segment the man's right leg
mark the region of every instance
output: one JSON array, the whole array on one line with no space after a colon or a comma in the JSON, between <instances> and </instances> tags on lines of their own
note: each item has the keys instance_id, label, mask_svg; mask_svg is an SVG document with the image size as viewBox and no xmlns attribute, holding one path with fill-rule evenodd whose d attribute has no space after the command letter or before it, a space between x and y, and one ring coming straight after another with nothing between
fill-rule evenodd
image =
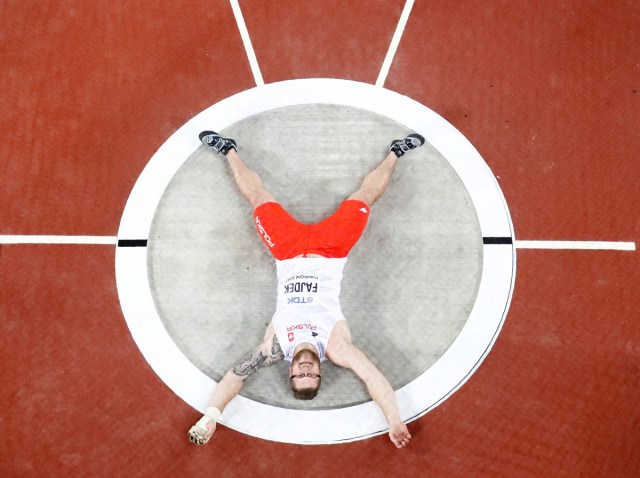
<instances>
[{"instance_id":1,"label":"man's right leg","mask_svg":"<svg viewBox=\"0 0 640 478\"><path fill-rule=\"evenodd\" d=\"M306 237L305 233L307 227L296 220L279 204L274 196L265 188L259 175L245 164L237 153L235 141L229 138L222 138L219 134L212 131L204 131L199 135L202 142L216 151L225 155L237 185L243 196L249 201L253 208L256 230L274 257L281 260L293 257L303 252L299 252Z\"/></svg>"},{"instance_id":2,"label":"man's right leg","mask_svg":"<svg viewBox=\"0 0 640 478\"><path fill-rule=\"evenodd\" d=\"M250 203L254 210L259 206L267 202L277 202L276 198L264 187L262 180L258 174L247 166L241 159L235 150L231 150L227 153L226 157L237 185L241 193Z\"/></svg>"},{"instance_id":3,"label":"man's right leg","mask_svg":"<svg viewBox=\"0 0 640 478\"><path fill-rule=\"evenodd\" d=\"M212 131L205 131L200 134L200 139L204 144L225 155L237 185L241 193L249 202L254 210L263 203L270 202L277 202L276 198L266 189L259 175L245 164L237 153L237 146L234 140L229 138L224 138Z\"/></svg>"}]
</instances>

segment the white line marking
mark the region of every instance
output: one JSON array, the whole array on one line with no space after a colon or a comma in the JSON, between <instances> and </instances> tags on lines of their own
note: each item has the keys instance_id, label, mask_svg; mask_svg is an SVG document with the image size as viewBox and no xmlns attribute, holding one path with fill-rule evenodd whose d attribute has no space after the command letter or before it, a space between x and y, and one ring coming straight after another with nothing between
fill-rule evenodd
<instances>
[{"instance_id":1,"label":"white line marking","mask_svg":"<svg viewBox=\"0 0 640 478\"><path fill-rule=\"evenodd\" d=\"M387 77L401 38L405 28L412 8L415 0L407 0L407 1L402 12L388 51L384 61L382 67L375 85L379 87L383 87Z\"/></svg>"},{"instance_id":2,"label":"white line marking","mask_svg":"<svg viewBox=\"0 0 640 478\"><path fill-rule=\"evenodd\" d=\"M265 84L261 74L257 60L251 41L238 0L230 0L230 2L240 33L248 58L253 75L257 86L262 86Z\"/></svg>"},{"instance_id":3,"label":"white line marking","mask_svg":"<svg viewBox=\"0 0 640 478\"><path fill-rule=\"evenodd\" d=\"M117 236L66 236L44 235L4 235L0 237L0 244L86 244L109 245L117 245Z\"/></svg>"},{"instance_id":4,"label":"white line marking","mask_svg":"<svg viewBox=\"0 0 640 478\"><path fill-rule=\"evenodd\" d=\"M618 242L596 241L525 241L515 240L515 247L518 249L561 249L584 250L610 250L633 251L637 250L634 242Z\"/></svg>"},{"instance_id":5,"label":"white line marking","mask_svg":"<svg viewBox=\"0 0 640 478\"><path fill-rule=\"evenodd\" d=\"M588 241L549 241L515 240L515 247L518 249L545 249L568 250L607 250L636 251L636 244L632 242ZM107 245L116 245L118 241L117 236L70 236L48 235L0 235L0 244L84 244Z\"/></svg>"}]
</instances>

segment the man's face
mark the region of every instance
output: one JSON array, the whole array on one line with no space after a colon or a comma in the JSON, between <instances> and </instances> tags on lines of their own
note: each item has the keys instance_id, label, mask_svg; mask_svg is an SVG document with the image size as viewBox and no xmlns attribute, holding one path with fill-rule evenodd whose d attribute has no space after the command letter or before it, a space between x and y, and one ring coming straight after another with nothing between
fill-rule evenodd
<instances>
[{"instance_id":1,"label":"man's face","mask_svg":"<svg viewBox=\"0 0 640 478\"><path fill-rule=\"evenodd\" d=\"M296 354L291 363L290 372L290 377L294 377L293 379L296 389L311 388L317 387L320 381L319 374L320 376L320 363L316 355L307 350L302 350ZM305 374L310 374L313 376L299 376Z\"/></svg>"}]
</instances>

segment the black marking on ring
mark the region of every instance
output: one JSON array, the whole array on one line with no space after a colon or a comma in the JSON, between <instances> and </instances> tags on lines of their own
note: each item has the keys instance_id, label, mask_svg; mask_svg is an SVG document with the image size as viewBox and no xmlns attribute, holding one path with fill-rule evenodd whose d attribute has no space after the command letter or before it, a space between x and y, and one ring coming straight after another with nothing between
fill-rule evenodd
<instances>
[{"instance_id":1,"label":"black marking on ring","mask_svg":"<svg viewBox=\"0 0 640 478\"><path fill-rule=\"evenodd\" d=\"M512 245L513 241L512 237L483 237L483 244L486 245Z\"/></svg>"},{"instance_id":2,"label":"black marking on ring","mask_svg":"<svg viewBox=\"0 0 640 478\"><path fill-rule=\"evenodd\" d=\"M145 239L122 239L118 240L118 247L147 247L147 240Z\"/></svg>"}]
</instances>

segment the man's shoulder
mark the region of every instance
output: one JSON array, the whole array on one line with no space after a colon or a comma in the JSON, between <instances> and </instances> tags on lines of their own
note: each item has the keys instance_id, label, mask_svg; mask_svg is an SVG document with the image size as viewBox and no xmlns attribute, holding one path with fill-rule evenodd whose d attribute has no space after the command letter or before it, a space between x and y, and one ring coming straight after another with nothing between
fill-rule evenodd
<instances>
[{"instance_id":1,"label":"man's shoulder","mask_svg":"<svg viewBox=\"0 0 640 478\"><path fill-rule=\"evenodd\" d=\"M341 340L348 340L348 342L351 342L351 335L346 320L338 320L334 325L330 336L330 340L334 339Z\"/></svg>"},{"instance_id":2,"label":"man's shoulder","mask_svg":"<svg viewBox=\"0 0 640 478\"><path fill-rule=\"evenodd\" d=\"M327 345L326 355L329 360L335 363L340 363L342 358L349 350L353 345L351 341L351 333L345 320L339 320L334 326Z\"/></svg>"}]
</instances>

